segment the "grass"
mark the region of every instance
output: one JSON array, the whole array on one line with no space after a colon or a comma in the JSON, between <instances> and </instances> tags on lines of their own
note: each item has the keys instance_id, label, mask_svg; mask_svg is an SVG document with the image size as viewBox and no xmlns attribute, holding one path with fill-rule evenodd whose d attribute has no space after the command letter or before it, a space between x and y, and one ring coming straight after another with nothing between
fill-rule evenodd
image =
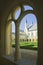
<instances>
[{"instance_id":1,"label":"grass","mask_svg":"<svg viewBox=\"0 0 43 65\"><path fill-rule=\"evenodd\" d=\"M36 50L38 47L38 43L36 42L27 42L24 41L20 42L20 48L27 49L32 49ZM12 47L15 47L15 42L13 40L12 45Z\"/></svg>"}]
</instances>

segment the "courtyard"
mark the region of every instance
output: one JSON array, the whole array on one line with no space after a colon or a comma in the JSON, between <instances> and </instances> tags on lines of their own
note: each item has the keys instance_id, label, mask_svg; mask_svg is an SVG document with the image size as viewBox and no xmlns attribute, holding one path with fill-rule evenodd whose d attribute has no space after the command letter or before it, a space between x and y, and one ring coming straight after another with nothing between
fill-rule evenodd
<instances>
[{"instance_id":1,"label":"courtyard","mask_svg":"<svg viewBox=\"0 0 43 65\"><path fill-rule=\"evenodd\" d=\"M38 42L33 42L27 41L29 42L25 41L20 41L19 45L20 43L20 48L25 49L32 49L30 50L34 49L32 50L37 50L38 46ZM12 41L12 47L15 47L15 41Z\"/></svg>"}]
</instances>

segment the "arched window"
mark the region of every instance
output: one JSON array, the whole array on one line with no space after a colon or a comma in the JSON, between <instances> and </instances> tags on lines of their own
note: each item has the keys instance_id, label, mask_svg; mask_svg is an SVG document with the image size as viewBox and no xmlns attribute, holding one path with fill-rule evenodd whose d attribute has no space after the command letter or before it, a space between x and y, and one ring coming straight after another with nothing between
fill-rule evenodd
<instances>
[{"instance_id":1,"label":"arched window","mask_svg":"<svg viewBox=\"0 0 43 65\"><path fill-rule=\"evenodd\" d=\"M21 8L19 7L17 7L14 12L13 15L13 19L17 20L20 16L21 12Z\"/></svg>"},{"instance_id":2,"label":"arched window","mask_svg":"<svg viewBox=\"0 0 43 65\"><path fill-rule=\"evenodd\" d=\"M33 10L33 8L31 6L25 5L23 6L25 11L28 10Z\"/></svg>"}]
</instances>

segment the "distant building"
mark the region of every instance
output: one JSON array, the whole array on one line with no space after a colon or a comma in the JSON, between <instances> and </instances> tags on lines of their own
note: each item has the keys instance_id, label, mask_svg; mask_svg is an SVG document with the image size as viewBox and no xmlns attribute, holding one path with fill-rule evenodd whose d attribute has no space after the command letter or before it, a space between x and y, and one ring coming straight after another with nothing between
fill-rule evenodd
<instances>
[{"instance_id":1,"label":"distant building","mask_svg":"<svg viewBox=\"0 0 43 65\"><path fill-rule=\"evenodd\" d=\"M20 35L20 40L23 41L35 41L33 42L37 41L38 37L37 30L37 26L36 22L33 26L33 24L28 27L27 26L27 22L25 23L25 27L24 31L22 30L20 30L20 34L19 37ZM12 33L12 40L15 40L15 33Z\"/></svg>"},{"instance_id":2,"label":"distant building","mask_svg":"<svg viewBox=\"0 0 43 65\"><path fill-rule=\"evenodd\" d=\"M30 39L32 41L37 41L38 37L37 30L37 24L34 24L28 31L28 36L29 34L28 39Z\"/></svg>"},{"instance_id":3,"label":"distant building","mask_svg":"<svg viewBox=\"0 0 43 65\"><path fill-rule=\"evenodd\" d=\"M25 31L20 31L21 35L20 33L20 39L22 39L30 41L37 41L38 37L37 30L37 25L36 22L33 26L32 24L31 27L26 29L25 27ZM26 38L26 36L27 36L27 37Z\"/></svg>"}]
</instances>

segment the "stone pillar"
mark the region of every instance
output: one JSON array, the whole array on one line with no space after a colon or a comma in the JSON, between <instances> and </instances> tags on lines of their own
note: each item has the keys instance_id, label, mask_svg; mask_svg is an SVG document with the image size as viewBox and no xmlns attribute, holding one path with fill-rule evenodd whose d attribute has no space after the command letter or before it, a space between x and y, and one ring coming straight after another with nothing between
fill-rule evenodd
<instances>
[{"instance_id":1,"label":"stone pillar","mask_svg":"<svg viewBox=\"0 0 43 65\"><path fill-rule=\"evenodd\" d=\"M42 7L43 3L41 2L41 5L40 6L38 5L39 7L37 16L38 15L38 60L37 60L37 65L43 65L43 11L42 8L43 8L43 6ZM39 10L40 10L40 11ZM40 13L39 13L40 12Z\"/></svg>"},{"instance_id":2,"label":"stone pillar","mask_svg":"<svg viewBox=\"0 0 43 65\"><path fill-rule=\"evenodd\" d=\"M11 41L11 31L12 23L10 22L6 27L6 31L5 42L5 54L7 55L11 55L12 50Z\"/></svg>"},{"instance_id":3,"label":"stone pillar","mask_svg":"<svg viewBox=\"0 0 43 65\"><path fill-rule=\"evenodd\" d=\"M17 22L15 26L15 51L14 60L16 61L21 59L20 47L19 42L19 23Z\"/></svg>"},{"instance_id":4,"label":"stone pillar","mask_svg":"<svg viewBox=\"0 0 43 65\"><path fill-rule=\"evenodd\" d=\"M38 32L38 62L37 60L38 64L36 65L43 65L43 15L40 15L38 25L39 30L38 28L39 31Z\"/></svg>"}]
</instances>

